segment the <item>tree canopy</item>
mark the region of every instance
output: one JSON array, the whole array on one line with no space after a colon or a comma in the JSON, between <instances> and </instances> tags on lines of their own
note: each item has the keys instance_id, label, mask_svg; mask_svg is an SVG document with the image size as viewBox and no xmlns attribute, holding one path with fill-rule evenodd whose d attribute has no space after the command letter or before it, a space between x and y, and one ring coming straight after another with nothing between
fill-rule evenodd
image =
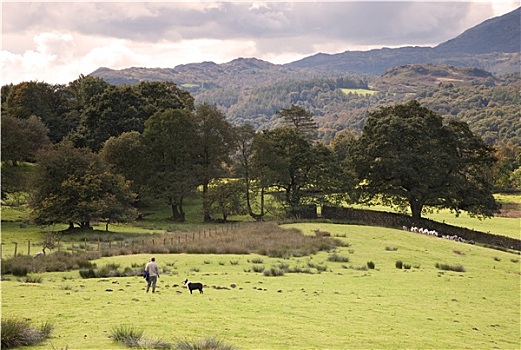
<instances>
[{"instance_id":1,"label":"tree canopy","mask_svg":"<svg viewBox=\"0 0 521 350\"><path fill-rule=\"evenodd\" d=\"M491 168L496 160L492 149L472 133L466 123L458 122L451 122L446 125L438 114L421 106L417 101L382 108L371 112L360 138L355 144L352 150L350 165L354 168L359 178L360 199L368 203L376 198L403 209L408 205L414 219L419 219L425 207L447 208L459 214L462 209L473 215L484 217L490 216L500 208L493 198L490 180Z\"/></svg>"},{"instance_id":2,"label":"tree canopy","mask_svg":"<svg viewBox=\"0 0 521 350\"><path fill-rule=\"evenodd\" d=\"M42 224L67 223L71 229L75 224L81 228L90 227L90 222L95 219L107 222L120 222L135 219L135 212L132 206L135 196L130 190L130 184L120 175L115 175L108 171L97 155L86 149L75 148L70 142L64 142L40 150L37 155L37 165L32 183L33 193L30 204L35 221Z\"/></svg>"}]
</instances>

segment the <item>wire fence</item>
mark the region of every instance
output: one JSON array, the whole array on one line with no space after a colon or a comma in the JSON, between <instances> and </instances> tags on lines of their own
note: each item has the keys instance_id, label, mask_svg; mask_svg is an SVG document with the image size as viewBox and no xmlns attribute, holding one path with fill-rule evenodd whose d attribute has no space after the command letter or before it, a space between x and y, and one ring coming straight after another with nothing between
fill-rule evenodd
<instances>
[{"instance_id":1,"label":"wire fence","mask_svg":"<svg viewBox=\"0 0 521 350\"><path fill-rule=\"evenodd\" d=\"M91 252L98 251L98 252L115 249L120 249L127 248L133 250L150 246L173 246L188 242L207 239L220 235L245 225L237 222L238 223L229 223L225 225L192 232L167 232L159 236L124 239L102 239L98 237L93 239L86 238L76 241L57 241L53 249L45 248L53 252L61 252L65 251L70 253L90 251ZM40 241L24 240L10 242L0 243L0 258L4 259L20 255L43 255L44 242Z\"/></svg>"}]
</instances>

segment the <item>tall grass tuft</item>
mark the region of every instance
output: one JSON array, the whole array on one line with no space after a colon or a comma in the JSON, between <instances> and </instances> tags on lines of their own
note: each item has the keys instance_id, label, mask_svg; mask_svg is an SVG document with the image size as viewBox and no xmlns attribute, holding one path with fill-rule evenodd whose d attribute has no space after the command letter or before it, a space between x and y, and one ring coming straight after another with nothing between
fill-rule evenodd
<instances>
[{"instance_id":1,"label":"tall grass tuft","mask_svg":"<svg viewBox=\"0 0 521 350\"><path fill-rule=\"evenodd\" d=\"M349 262L349 257L340 255L336 253L332 253L334 254L329 255L327 260L329 261L336 262Z\"/></svg>"},{"instance_id":2,"label":"tall grass tuft","mask_svg":"<svg viewBox=\"0 0 521 350\"><path fill-rule=\"evenodd\" d=\"M458 272L466 272L465 268L461 265L453 265L436 263L435 266L437 268L441 270L453 271Z\"/></svg>"},{"instance_id":3,"label":"tall grass tuft","mask_svg":"<svg viewBox=\"0 0 521 350\"><path fill-rule=\"evenodd\" d=\"M175 349L180 350L236 350L237 348L229 344L227 344L223 341L219 339L212 337L208 337L210 338L206 338L199 340L193 340L189 341L185 340L178 341L175 345Z\"/></svg>"},{"instance_id":4,"label":"tall grass tuft","mask_svg":"<svg viewBox=\"0 0 521 350\"><path fill-rule=\"evenodd\" d=\"M29 323L25 320L8 318L9 319L2 319L1 324L1 349L9 349L18 347L35 345L49 337L53 329L53 325L47 322L42 325L39 329L31 327Z\"/></svg>"},{"instance_id":5,"label":"tall grass tuft","mask_svg":"<svg viewBox=\"0 0 521 350\"><path fill-rule=\"evenodd\" d=\"M276 267L271 267L270 269L266 270L263 271L264 276L283 276L285 273L285 271Z\"/></svg>"},{"instance_id":6,"label":"tall grass tuft","mask_svg":"<svg viewBox=\"0 0 521 350\"><path fill-rule=\"evenodd\" d=\"M24 283L41 283L43 282L43 278L41 277L32 277L28 276L23 280L21 281Z\"/></svg>"},{"instance_id":7,"label":"tall grass tuft","mask_svg":"<svg viewBox=\"0 0 521 350\"><path fill-rule=\"evenodd\" d=\"M122 325L124 326L120 326L114 327L111 331L110 336L114 341L123 343L126 347L140 347L140 342L143 337L143 330L136 329L132 326Z\"/></svg>"}]
</instances>

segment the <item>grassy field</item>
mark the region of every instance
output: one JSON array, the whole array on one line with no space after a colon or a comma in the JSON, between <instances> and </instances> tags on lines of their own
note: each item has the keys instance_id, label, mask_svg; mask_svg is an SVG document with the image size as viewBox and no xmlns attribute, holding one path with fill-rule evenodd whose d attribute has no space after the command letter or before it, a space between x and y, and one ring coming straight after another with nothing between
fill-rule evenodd
<instances>
[{"instance_id":1,"label":"grassy field","mask_svg":"<svg viewBox=\"0 0 521 350\"><path fill-rule=\"evenodd\" d=\"M376 93L378 93L379 92L375 90L363 89L359 89L345 88L341 88L342 92L347 95L347 94L351 93L361 95L372 95Z\"/></svg>"},{"instance_id":2,"label":"grassy field","mask_svg":"<svg viewBox=\"0 0 521 350\"><path fill-rule=\"evenodd\" d=\"M363 226L320 224L293 224L285 226L298 228L310 235L317 229L327 231L344 241L347 245L336 250L337 256L350 259L342 262L328 261L333 252L322 252L313 256L285 259L269 258L257 255L195 255L179 254L155 255L163 273L156 294L145 294L144 281L140 276L114 278L82 279L77 271L30 275L34 278L42 277L42 283L27 283L10 275L2 281L2 317L23 317L35 324L50 320L56 328L51 339L33 349L123 349L109 338L112 328L124 325L131 325L144 331L146 337L168 341L214 336L242 349L434 348L482 349L487 348L518 349L520 342L520 264L518 255L396 230ZM123 268L147 263L149 254L105 258L95 261L99 267L113 262ZM287 273L283 276L269 277L254 270L262 266L266 268L283 265L295 270L299 267L314 273ZM180 284L186 278L206 284L205 294L189 294ZM466 272L443 271L436 268L435 263L464 266ZM396 269L395 264L398 259L409 265L412 269ZM366 269L368 260L374 262L375 269Z\"/></svg>"}]
</instances>

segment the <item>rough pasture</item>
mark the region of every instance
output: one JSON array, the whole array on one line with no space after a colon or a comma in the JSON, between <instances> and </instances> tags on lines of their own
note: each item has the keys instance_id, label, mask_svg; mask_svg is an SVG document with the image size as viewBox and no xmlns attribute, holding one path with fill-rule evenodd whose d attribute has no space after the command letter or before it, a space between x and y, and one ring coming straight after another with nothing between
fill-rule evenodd
<instances>
[{"instance_id":1,"label":"rough pasture","mask_svg":"<svg viewBox=\"0 0 521 350\"><path fill-rule=\"evenodd\" d=\"M22 315L32 322L51 321L56 328L51 339L35 349L48 349L51 343L55 348L94 349L123 349L122 345L114 343L108 336L113 327L130 324L143 329L146 337L168 341L180 338L193 338L216 336L242 349L423 348L515 348L519 346L520 332L520 264L518 255L397 230L348 225L314 224L292 224L307 234L314 235L316 230L327 232L346 243L333 251L292 258L271 258L256 254L239 255L203 254L161 254L156 257L162 271L157 294L144 294L144 279L139 276L114 278L80 279L78 271L33 275L42 278L41 283L26 283L11 276L2 282L2 317ZM149 254L103 258L94 262L99 266L115 264L123 268L149 261ZM206 293L190 295L182 283L186 278L203 282ZM279 276L268 276L254 270L255 265L288 271ZM435 263L465 266L465 272L442 271L436 268ZM346 262L327 260L333 253L350 258ZM411 269L397 269L394 263L398 260L411 265ZM374 262L375 270L366 269L368 260Z\"/></svg>"}]
</instances>

